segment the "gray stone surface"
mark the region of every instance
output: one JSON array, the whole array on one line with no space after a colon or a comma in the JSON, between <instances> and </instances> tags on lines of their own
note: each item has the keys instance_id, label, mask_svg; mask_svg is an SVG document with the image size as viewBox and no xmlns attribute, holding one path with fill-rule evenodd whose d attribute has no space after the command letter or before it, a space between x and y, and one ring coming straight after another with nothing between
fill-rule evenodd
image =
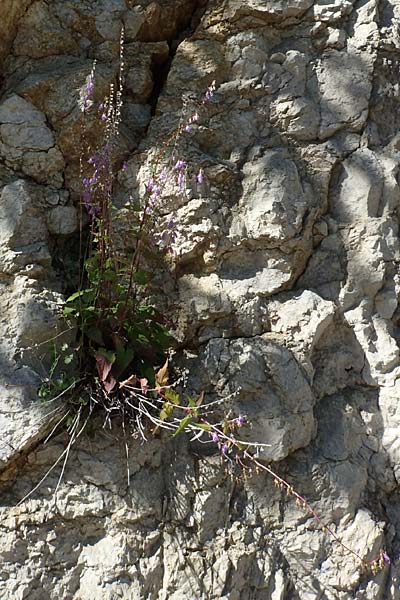
<instances>
[{"instance_id":1,"label":"gray stone surface","mask_svg":"<svg viewBox=\"0 0 400 600\"><path fill-rule=\"evenodd\" d=\"M135 0L52 0L3 0L0 7L0 58L3 76L0 103L0 487L0 599L64 600L399 600L400 465L399 242L399 106L400 0ZM101 101L117 72L120 26L125 23L125 101L120 142L115 150L117 168L126 159L129 167L118 175L118 203L143 190L152 157L180 120L187 95L201 101L213 78L218 83L214 101L207 103L198 122L175 149L189 164L186 194L177 197L172 190L160 208L160 222L175 221L178 232L169 272L159 285L182 351L175 360L189 369L188 388L248 417L249 425L241 430L244 439L267 443L260 455L301 492L347 546L369 561L384 547L393 562L377 575L366 574L354 556L344 553L331 537L263 473L240 481L227 475L217 451L191 444L184 438L149 437L148 443L125 437L118 422L108 432L100 422L78 440L64 469L60 460L41 486L18 505L62 455L68 440L63 432L40 444L60 416L56 405L39 405L34 392L48 374L52 337L59 334L64 281L59 267L79 228L81 121L78 98L96 58L95 98ZM98 139L100 127L90 118L87 127L90 140ZM197 186L194 176L203 167L206 181Z\"/></svg>"}]
</instances>

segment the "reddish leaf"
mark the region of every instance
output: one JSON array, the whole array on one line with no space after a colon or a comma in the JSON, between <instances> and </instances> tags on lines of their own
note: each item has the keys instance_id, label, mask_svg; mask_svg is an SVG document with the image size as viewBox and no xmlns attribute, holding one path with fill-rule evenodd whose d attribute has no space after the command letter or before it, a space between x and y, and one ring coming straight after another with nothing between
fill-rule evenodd
<instances>
[{"instance_id":1,"label":"reddish leaf","mask_svg":"<svg viewBox=\"0 0 400 600\"><path fill-rule=\"evenodd\" d=\"M143 394L146 394L149 388L148 381L148 379L146 378L141 378L140 380L141 390Z\"/></svg>"},{"instance_id":2,"label":"reddish leaf","mask_svg":"<svg viewBox=\"0 0 400 600\"><path fill-rule=\"evenodd\" d=\"M101 381L104 383L107 379L112 367L112 364L103 356L97 353L95 357L96 361L96 365L99 376Z\"/></svg>"},{"instance_id":3,"label":"reddish leaf","mask_svg":"<svg viewBox=\"0 0 400 600\"><path fill-rule=\"evenodd\" d=\"M109 393L112 391L115 386L117 382L117 381L111 374L108 381L103 381L103 385L106 392Z\"/></svg>"}]
</instances>

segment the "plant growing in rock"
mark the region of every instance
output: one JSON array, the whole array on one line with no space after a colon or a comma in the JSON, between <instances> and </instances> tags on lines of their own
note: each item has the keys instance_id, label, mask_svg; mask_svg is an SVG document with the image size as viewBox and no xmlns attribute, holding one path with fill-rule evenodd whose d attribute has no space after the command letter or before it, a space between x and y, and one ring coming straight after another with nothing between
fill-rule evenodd
<instances>
[{"instance_id":1,"label":"plant growing in rock","mask_svg":"<svg viewBox=\"0 0 400 600\"><path fill-rule=\"evenodd\" d=\"M68 399L68 427L70 442L57 462L63 460L62 476L72 446L84 430L96 405L104 411L106 423L115 414L122 416L123 426L127 421L144 440L162 429L175 436L187 432L191 440L214 447L220 454L222 463L234 477L246 478L254 473L264 472L271 476L276 485L319 523L327 534L374 573L391 561L383 550L373 561L368 561L341 541L334 531L298 492L268 464L262 461L259 454L265 444L245 441L239 432L248 424L245 415L220 414L226 399L206 403L202 393L197 397L186 396L170 383L166 353L172 342L166 319L157 308L152 281L152 266L172 251L177 232L175 223L171 219L161 227L157 227L164 195L184 194L189 170L185 157L179 154L179 140L191 134L206 104L213 98L216 84L212 82L196 109L182 116L178 125L150 161L149 172L139 204L131 201L126 210L129 244L117 242L118 213L112 202L118 162L118 143L124 79L123 70L123 39L121 39L120 69L117 83L111 85L108 97L98 104L94 101L95 83L95 64L82 91L80 104L84 121L88 111L96 112L103 131L100 144L82 154L81 171L83 192L81 208L88 221L89 232L87 248L83 253L83 264L80 288L67 299L64 314L77 323L78 337L75 357L68 347L55 354L50 376L39 392L41 397L58 396L71 388L75 382L64 374L58 375L60 362L69 363L77 357L81 375L79 385ZM199 168L194 179L202 186L205 176L204 170Z\"/></svg>"},{"instance_id":2,"label":"plant growing in rock","mask_svg":"<svg viewBox=\"0 0 400 600\"><path fill-rule=\"evenodd\" d=\"M77 357L83 381L81 389L88 402L91 396L84 391L88 382L90 390L96 386L105 406L111 405L118 394L119 382L133 373L155 386L155 369L164 363L166 350L171 346L172 338L166 326L166 319L156 307L152 273L156 263L162 261L171 250L176 236L175 223L171 220L161 225L160 210L164 195L185 194L188 164L179 155L179 140L190 133L206 103L212 99L216 87L212 82L196 109L187 114L183 112L178 125L150 161L148 176L139 201L129 200L123 211L125 232L120 236L119 215L113 204L113 195L117 169L121 164L118 154L118 146L124 78L123 33L120 48L120 66L117 81L110 85L109 94L98 104L95 99L96 62L80 93L80 108L82 112L82 139L81 176L82 186L81 221L88 220L89 234L86 248L82 250L82 269L79 289L67 298L64 314L67 319L73 319L78 328ZM88 113L97 114L98 125L103 130L97 147L88 146L85 126ZM197 174L197 183L202 184L205 173L200 169ZM123 162L122 170L128 166Z\"/></svg>"}]
</instances>

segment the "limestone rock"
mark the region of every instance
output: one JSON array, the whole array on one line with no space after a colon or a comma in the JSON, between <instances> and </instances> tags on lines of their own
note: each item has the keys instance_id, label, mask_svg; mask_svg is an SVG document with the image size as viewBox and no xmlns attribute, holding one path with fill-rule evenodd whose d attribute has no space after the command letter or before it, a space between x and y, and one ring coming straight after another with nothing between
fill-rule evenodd
<instances>
[{"instance_id":1,"label":"limestone rock","mask_svg":"<svg viewBox=\"0 0 400 600\"><path fill-rule=\"evenodd\" d=\"M314 293L308 290L297 296L278 298L270 303L268 307L268 314L272 332L284 335L286 345L299 355L299 359L312 379L313 373L310 358L314 348L327 329L332 324L335 311L335 307L333 303L324 300Z\"/></svg>"},{"instance_id":2,"label":"limestone rock","mask_svg":"<svg viewBox=\"0 0 400 600\"><path fill-rule=\"evenodd\" d=\"M74 233L78 230L78 213L76 208L71 206L59 206L52 209L48 212L47 225L49 233L56 235L70 235Z\"/></svg>"},{"instance_id":3,"label":"limestone rock","mask_svg":"<svg viewBox=\"0 0 400 600\"><path fill-rule=\"evenodd\" d=\"M0 153L6 165L16 169L20 169L27 175L32 177L40 183L50 183L60 188L62 181L62 172L64 165L64 160L60 151L57 147L53 134L46 124L45 116L30 103L17 95L12 95L0 105Z\"/></svg>"},{"instance_id":4,"label":"limestone rock","mask_svg":"<svg viewBox=\"0 0 400 600\"><path fill-rule=\"evenodd\" d=\"M270 22L276 22L289 17L299 16L305 13L313 4L312 0L289 0L286 2L282 0L275 1L271 0L264 2L261 0L250 0L248 3L243 0L235 0L230 4L228 15L231 19L236 19L240 17L249 16L261 21Z\"/></svg>"},{"instance_id":5,"label":"limestone rock","mask_svg":"<svg viewBox=\"0 0 400 600\"><path fill-rule=\"evenodd\" d=\"M233 216L230 234L231 239L237 243L241 239L248 239L258 241L265 239L269 240L273 243L282 243L293 237L300 232L303 218L307 204L295 164L284 157L284 153L273 151L267 151L263 158L245 165L243 169L244 176L242 197L238 207L238 214Z\"/></svg>"},{"instance_id":6,"label":"limestone rock","mask_svg":"<svg viewBox=\"0 0 400 600\"><path fill-rule=\"evenodd\" d=\"M12 273L29 264L35 263L46 267L50 266L51 258L47 243L47 229L43 210L35 200L35 195L32 187L25 180L17 180L3 187L0 197L0 216L1 228L0 232L1 246L1 257L0 270L4 273Z\"/></svg>"},{"instance_id":7,"label":"limestone rock","mask_svg":"<svg viewBox=\"0 0 400 600\"><path fill-rule=\"evenodd\" d=\"M52 13L47 5L42 2L36 2L30 6L23 17L19 22L18 27L17 34L14 40L14 50L16 55L28 56L34 58L40 58L60 54L69 54L76 55L79 51L79 46L69 30L62 26L62 22Z\"/></svg>"},{"instance_id":8,"label":"limestone rock","mask_svg":"<svg viewBox=\"0 0 400 600\"><path fill-rule=\"evenodd\" d=\"M355 0L340 0L336 1L328 0L316 0L313 7L314 19L325 22L334 22L340 19L351 11Z\"/></svg>"},{"instance_id":9,"label":"limestone rock","mask_svg":"<svg viewBox=\"0 0 400 600\"><path fill-rule=\"evenodd\" d=\"M262 454L264 460L280 460L296 449L308 444L313 433L313 396L308 383L290 352L266 339L256 337L248 339L224 340L210 340L201 359L210 381L218 393L223 396L235 395L234 405L237 411L247 415L252 424L251 431L243 433L244 438L266 444Z\"/></svg>"},{"instance_id":10,"label":"limestone rock","mask_svg":"<svg viewBox=\"0 0 400 600\"><path fill-rule=\"evenodd\" d=\"M0 101L0 485L0 599L139 600L283 600L287 597L305 600L398 600L400 536L399 356L399 120L400 7L398 0L98 0L3 0L0 4L0 59L2 66L2 95ZM93 435L79 435L63 466L68 437L63 431L41 444L47 433L62 417L62 405L37 403L35 390L48 377L54 354L51 339L73 341L74 331L61 333L62 291L70 286L66 264L74 261L82 180L80 162L87 145L101 142L102 127L94 110L85 116L85 142L78 100L96 59L94 102L101 102L117 76L121 24L125 27L124 101L120 139L115 148L115 171L126 161L115 182L115 206L127 235L126 204L138 201L151 170L178 123L197 109L199 117L191 130L173 141L173 158L187 159L188 171L184 193L169 192L157 208L157 233L172 221L179 234L153 283L178 339L174 359L190 392L215 402L213 418L243 414L248 420L237 432L246 442L268 444L250 447L264 465L269 464L304 496L341 541L366 561L375 559L383 547L393 562L374 577L263 471L243 479L231 452L223 463L219 446L204 434L202 441L145 432L147 442L132 437L113 420L111 431L95 419L90 424ZM212 99L204 96L213 79L217 88ZM32 496L17 505L48 473ZM202 184L195 180L200 168L205 172Z\"/></svg>"},{"instance_id":11,"label":"limestone rock","mask_svg":"<svg viewBox=\"0 0 400 600\"><path fill-rule=\"evenodd\" d=\"M350 131L360 131L367 118L368 112L368 104L372 87L373 55L366 53L361 54L334 50L330 50L324 54L320 61L317 74L321 98L321 120L319 134L319 139L326 139L339 130L346 124ZM341 80L339 85L338 74L342 68Z\"/></svg>"},{"instance_id":12,"label":"limestone rock","mask_svg":"<svg viewBox=\"0 0 400 600\"><path fill-rule=\"evenodd\" d=\"M21 18L28 7L32 4L32 0L4 0L2 7L2 15L0 35L1 42L0 43L0 60L2 61L7 55L10 49L10 46L17 30L20 18Z\"/></svg>"}]
</instances>

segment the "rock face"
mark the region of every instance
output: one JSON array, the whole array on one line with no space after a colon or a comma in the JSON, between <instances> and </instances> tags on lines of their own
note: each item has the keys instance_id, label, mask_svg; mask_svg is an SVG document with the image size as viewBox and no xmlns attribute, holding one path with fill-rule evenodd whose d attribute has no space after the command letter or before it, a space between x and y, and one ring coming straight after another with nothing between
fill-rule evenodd
<instances>
[{"instance_id":1,"label":"rock face","mask_svg":"<svg viewBox=\"0 0 400 600\"><path fill-rule=\"evenodd\" d=\"M0 382L2 397L0 408L0 590L2 599L129 600L360 600L399 600L400 454L399 254L399 109L400 0L118 0L3 0L0 7L0 59L2 66L0 106ZM59 408L35 402L36 389L51 367L51 339L63 333L60 318L67 265L77 260L81 115L77 101L96 58L96 98L101 99L117 72L121 23L125 26L126 95L118 157L129 166L118 176L118 197L135 196L143 183L148 158L169 135L190 102L199 103L214 78L218 90L177 150L190 166L186 197L165 202L163 215L177 224L173 269L163 289L189 375L188 387L220 402L229 397L231 411L244 413L252 426L242 430L247 440L268 444L260 456L305 496L345 545L370 561L383 546L393 562L375 576L366 574L354 556L348 554L263 473L239 482L227 476L217 452L206 454L183 438L125 439L117 423L109 433L99 424L91 438L80 438L63 467L67 437L63 433L39 444L52 427ZM53 466L45 482L18 505ZM194 184L200 167L205 171L204 183ZM91 123L91 136L96 139L96 123Z\"/></svg>"}]
</instances>

